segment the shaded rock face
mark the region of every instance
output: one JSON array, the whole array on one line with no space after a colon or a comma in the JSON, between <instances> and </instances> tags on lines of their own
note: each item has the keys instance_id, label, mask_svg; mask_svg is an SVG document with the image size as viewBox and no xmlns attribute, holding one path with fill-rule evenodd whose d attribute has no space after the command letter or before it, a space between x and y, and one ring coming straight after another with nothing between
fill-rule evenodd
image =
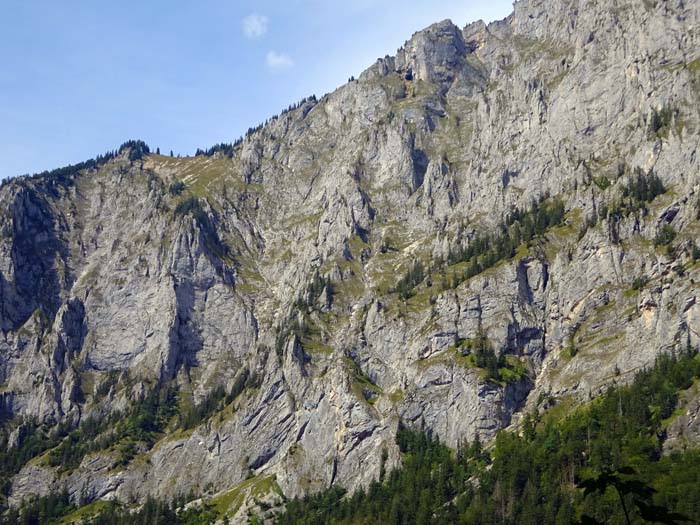
<instances>
[{"instance_id":1,"label":"shaded rock face","mask_svg":"<svg viewBox=\"0 0 700 525\"><path fill-rule=\"evenodd\" d=\"M148 494L165 497L228 490L247 478L272 476L289 498L334 484L353 489L377 478L384 449L389 467L399 461L394 438L399 421L436 433L452 447L477 436L486 441L547 399L570 396L583 401L653 362L657 353L699 344L698 268L691 253L698 236L698 99L700 95L699 8L696 2L525 0L504 21L458 28L446 20L414 35L394 57L381 58L355 81L279 116L243 140L232 155L176 159L152 155L130 162L126 153L99 168L59 179L18 177L0 188L0 414L13 445L20 445L24 418L51 426L126 410L158 386L176 388L181 411L208 398L218 386L230 393L242 377L254 377L233 401L186 430L173 419L158 442L118 469L114 449L93 451L71 472L60 472L39 458L28 463L13 479L11 502L66 486L76 498L86 489L93 497L137 501ZM568 214L563 222L474 276L462 280L467 264L449 258L485 234L500 235L507 217L541 199L562 201ZM667 191L629 212L630 188L641 175L659 177ZM491 378L471 355L474 342L487 341L506 370ZM418 260L426 270L409 295L400 296L397 285ZM653 241L666 226L677 232L670 249Z\"/></svg>"},{"instance_id":2,"label":"shaded rock face","mask_svg":"<svg viewBox=\"0 0 700 525\"><path fill-rule=\"evenodd\" d=\"M22 326L37 308L41 307L51 316L55 315L60 303L57 293L60 289L58 268L61 264L61 251L63 247L57 237L62 225L57 224L45 196L30 189L18 189L7 209L11 219L5 226L3 234L12 241L5 244L3 256L2 301L3 312L2 319L2 327L4 331L15 330Z\"/></svg>"}]
</instances>

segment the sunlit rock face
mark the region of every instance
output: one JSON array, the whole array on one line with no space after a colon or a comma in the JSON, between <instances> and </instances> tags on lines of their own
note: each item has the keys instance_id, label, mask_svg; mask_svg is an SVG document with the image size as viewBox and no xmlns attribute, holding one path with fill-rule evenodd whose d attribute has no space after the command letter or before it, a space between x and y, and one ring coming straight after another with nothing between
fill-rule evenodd
<instances>
[{"instance_id":1,"label":"sunlit rock face","mask_svg":"<svg viewBox=\"0 0 700 525\"><path fill-rule=\"evenodd\" d=\"M169 498L185 493L212 494L235 487L252 476L291 497L337 484L352 490L378 477L383 450L389 466L399 462L394 437L399 421L438 434L450 447L478 436L485 441L546 400L568 396L582 402L653 362L656 355L699 343L698 269L691 249L698 240L698 102L700 95L700 5L696 2L523 0L508 19L488 25L478 22L461 29L446 20L415 34L394 57L381 58L357 79L319 99L310 99L247 136L232 153L181 159L148 154L130 161L129 149L95 169L7 181L0 192L0 416L9 430L8 444L19 445L29 419L49 426L126 413L157 389L177 392L175 408L151 444L138 443L133 457L123 462L117 446L89 451L76 467L63 471L40 458L30 461L13 479L11 501L65 487L77 498L86 489L92 497L137 502L148 494ZM497 240L525 223L512 218L541 200L540 207L563 204L564 218L495 261L465 277L470 262L456 256L487 235ZM176 416L211 398L219 390L231 394L187 429ZM664 188L654 199L631 202L634 186L657 176ZM475 356L486 348L501 357L493 374ZM402 293L400 283L418 261L424 270ZM677 434L698 435L695 420L688 415ZM658 237L671 227L675 233L670 250Z\"/></svg>"}]
</instances>

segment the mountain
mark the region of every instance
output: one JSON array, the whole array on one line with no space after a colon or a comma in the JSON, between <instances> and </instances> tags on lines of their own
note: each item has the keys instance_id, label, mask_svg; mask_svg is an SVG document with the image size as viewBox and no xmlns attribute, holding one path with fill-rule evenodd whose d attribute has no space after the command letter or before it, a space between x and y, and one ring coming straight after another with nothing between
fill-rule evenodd
<instances>
[{"instance_id":1,"label":"mountain","mask_svg":"<svg viewBox=\"0 0 700 525\"><path fill-rule=\"evenodd\" d=\"M700 137L700 3L680 0L519 0L506 20L460 28L445 20L413 35L394 57L381 58L356 79L323 97L306 99L234 142L186 159L152 154L143 142L129 141L118 151L72 168L5 181L0 189L0 416L3 430L2 485L9 505L65 490L73 503L116 500L126 505L191 496L209 501L236 523L252 511L334 486L354 491L402 463L395 437L400 424L432 434L452 449L475 439L490 443L502 428L519 428L526 414L583 404L655 363L657 356L700 345L698 144ZM699 396L691 393L678 409L682 416L666 429L669 448L697 444Z\"/></svg>"}]
</instances>

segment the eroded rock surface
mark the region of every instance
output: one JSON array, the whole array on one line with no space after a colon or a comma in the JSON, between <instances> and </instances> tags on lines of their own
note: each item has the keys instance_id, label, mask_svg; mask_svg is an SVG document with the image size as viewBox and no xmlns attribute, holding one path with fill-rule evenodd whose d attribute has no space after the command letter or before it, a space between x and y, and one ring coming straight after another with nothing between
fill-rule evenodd
<instances>
[{"instance_id":1,"label":"eroded rock surface","mask_svg":"<svg viewBox=\"0 0 700 525\"><path fill-rule=\"evenodd\" d=\"M697 2L618 0L521 0L507 20L458 28L447 20L414 35L394 57L381 58L356 80L275 118L237 144L232 158L222 154L179 159L153 155L130 161L126 152L98 168L63 177L16 178L0 188L0 414L12 430L10 444L20 445L22 419L53 425L124 411L159 385L177 388L180 407L202 402L219 386L229 393L243 374L256 378L227 406L186 431L173 420L157 443L118 468L115 448L90 452L75 469L62 473L40 456L29 462L12 480L11 502L66 486L76 498L87 490L93 498L137 500L151 494L168 498L191 491L206 496L272 476L288 498L337 484L353 489L377 477L384 449L389 467L399 460L393 437L400 420L436 433L451 447L476 436L486 441L547 399L570 396L583 401L653 362L656 354L699 344L698 268L692 251L698 236L698 101L700 97L700 6ZM450 257L482 235L499 233L508 216L540 199L562 201L567 219L507 258L468 279L458 279L467 263L450 264ZM633 211L619 205L640 175L659 177L667 191ZM474 363L469 344L486 340L513 373L494 380ZM427 271L408 299L393 290L418 260ZM667 225L677 233L670 249L654 241ZM698 434L691 414L677 423Z\"/></svg>"}]
</instances>

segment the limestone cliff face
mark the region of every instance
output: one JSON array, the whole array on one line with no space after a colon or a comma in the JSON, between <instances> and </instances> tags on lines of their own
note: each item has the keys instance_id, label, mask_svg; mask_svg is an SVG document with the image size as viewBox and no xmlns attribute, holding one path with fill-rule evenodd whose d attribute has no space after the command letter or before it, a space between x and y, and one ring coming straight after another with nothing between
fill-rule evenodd
<instances>
[{"instance_id":1,"label":"limestone cliff face","mask_svg":"<svg viewBox=\"0 0 700 525\"><path fill-rule=\"evenodd\" d=\"M136 501L146 494L168 497L192 491L206 496L273 476L287 497L337 484L353 489L377 477L384 449L390 466L399 460L393 439L399 421L436 432L451 446L477 435L487 440L526 411L567 396L582 401L652 362L658 353L700 343L699 270L692 253L699 227L698 161L700 81L700 5L679 0L521 0L509 18L487 25L477 21L462 30L445 20L414 35L394 57L381 58L355 81L274 119L237 145L232 158L221 154L180 159L151 155L130 161L127 152L97 168L65 177L14 178L0 189L0 414L11 431L10 444L21 445L23 421L33 418L49 426L124 411L159 385L176 386L181 404L202 402L220 385L229 392L243 376L255 378L230 405L187 432L171 423L164 437L124 466L115 468L114 449L91 452L75 470L60 472L40 457L29 462L13 480L11 501L65 486L75 495ZM508 216L542 198L564 203L566 220L478 275L447 285L466 265L441 262L482 235L498 232ZM500 380L489 379L467 354L470 341L485 340L517 371ZM667 191L635 211L619 206L639 174L659 177ZM406 299L393 290L417 260L430 270ZM671 228L677 233L670 250L654 239Z\"/></svg>"}]
</instances>

